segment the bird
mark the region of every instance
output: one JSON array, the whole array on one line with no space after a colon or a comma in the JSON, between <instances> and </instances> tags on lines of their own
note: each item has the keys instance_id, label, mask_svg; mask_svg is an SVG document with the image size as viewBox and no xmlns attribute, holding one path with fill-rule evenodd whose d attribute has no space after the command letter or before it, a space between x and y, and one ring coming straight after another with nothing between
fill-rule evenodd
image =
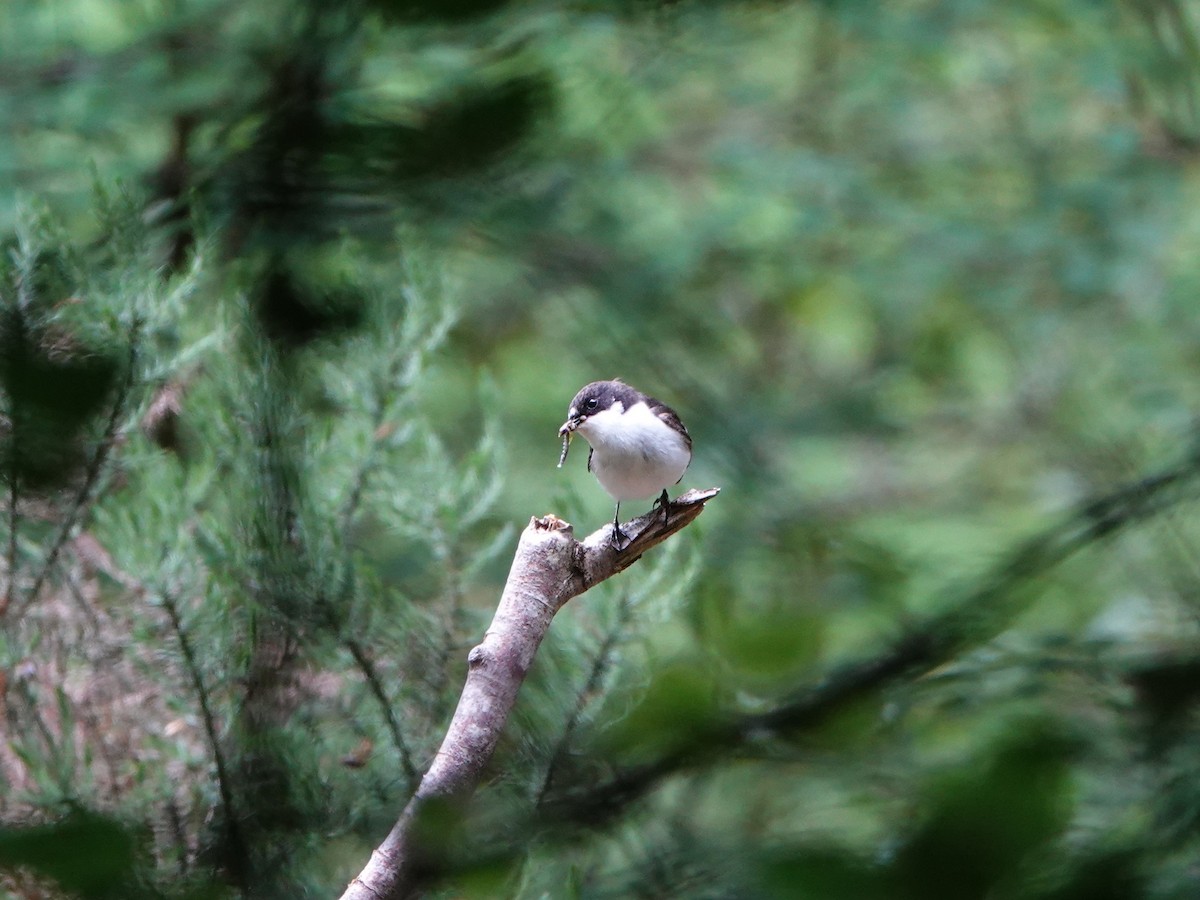
<instances>
[{"instance_id":1,"label":"bird","mask_svg":"<svg viewBox=\"0 0 1200 900\"><path fill-rule=\"evenodd\" d=\"M670 514L667 488L681 480L692 459L692 439L677 413L664 403L617 379L589 383L581 388L570 403L566 422L558 429L564 445L558 466L564 465L571 437L578 432L590 445L587 468L615 501L612 541L618 551L626 537L618 521L621 502L658 496L655 505L662 507L665 523Z\"/></svg>"}]
</instances>

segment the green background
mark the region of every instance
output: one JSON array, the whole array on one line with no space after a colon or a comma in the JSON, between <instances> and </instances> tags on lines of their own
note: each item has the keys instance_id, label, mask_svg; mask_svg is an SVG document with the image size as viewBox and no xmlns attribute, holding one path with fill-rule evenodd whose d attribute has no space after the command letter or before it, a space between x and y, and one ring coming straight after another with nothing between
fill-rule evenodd
<instances>
[{"instance_id":1,"label":"green background","mask_svg":"<svg viewBox=\"0 0 1200 900\"><path fill-rule=\"evenodd\" d=\"M0 854L77 890L330 896L367 860L438 743L471 647L487 625L519 531L533 514L558 513L586 535L609 520L611 502L585 470L582 443L560 471L556 431L581 384L618 376L678 409L696 444L683 487L722 487L699 522L627 573L571 604L555 622L478 803L436 836L447 897L1193 897L1197 887L1197 578L1193 491L1199 365L1200 7L1184 2L457 3L453 4L54 0L0 12L0 232L5 238L5 571L13 574L3 642L9 713ZM39 859L39 841L112 841L127 862L90 880ZM177 435L156 440L144 417L165 386L179 391ZM95 679L127 634L117 687ZM140 729L120 709L131 697L150 697ZM344 762L363 738L374 748L361 768ZM892 658L895 669L869 677L854 667ZM264 684L277 718L252 714ZM101 545L101 565L79 548L81 532Z\"/></svg>"}]
</instances>

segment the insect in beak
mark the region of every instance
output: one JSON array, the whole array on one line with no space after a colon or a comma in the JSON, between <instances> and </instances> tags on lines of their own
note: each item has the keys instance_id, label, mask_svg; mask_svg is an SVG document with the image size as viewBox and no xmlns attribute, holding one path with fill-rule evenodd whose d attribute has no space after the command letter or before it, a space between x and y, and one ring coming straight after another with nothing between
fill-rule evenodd
<instances>
[{"instance_id":1,"label":"insect in beak","mask_svg":"<svg viewBox=\"0 0 1200 900\"><path fill-rule=\"evenodd\" d=\"M558 464L558 469L563 466L567 458L570 442L574 432L573 429L568 427L570 422L561 428L559 433L563 438L562 450Z\"/></svg>"}]
</instances>

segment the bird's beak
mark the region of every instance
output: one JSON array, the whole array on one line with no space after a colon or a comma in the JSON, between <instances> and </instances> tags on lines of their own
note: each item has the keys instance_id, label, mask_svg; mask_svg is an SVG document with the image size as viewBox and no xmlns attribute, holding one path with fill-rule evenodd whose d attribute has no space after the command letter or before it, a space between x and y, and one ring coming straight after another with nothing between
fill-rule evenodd
<instances>
[{"instance_id":1,"label":"bird's beak","mask_svg":"<svg viewBox=\"0 0 1200 900\"><path fill-rule=\"evenodd\" d=\"M565 436L577 429L582 420L580 417L575 417L567 420L560 428L558 432L559 436Z\"/></svg>"}]
</instances>

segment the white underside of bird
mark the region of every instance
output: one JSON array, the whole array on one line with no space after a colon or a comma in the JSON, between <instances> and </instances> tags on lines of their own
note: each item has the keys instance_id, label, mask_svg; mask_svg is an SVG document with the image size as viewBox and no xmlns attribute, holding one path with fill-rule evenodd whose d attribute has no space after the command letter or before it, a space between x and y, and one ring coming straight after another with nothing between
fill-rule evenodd
<instances>
[{"instance_id":1,"label":"white underside of bird","mask_svg":"<svg viewBox=\"0 0 1200 900\"><path fill-rule=\"evenodd\" d=\"M612 408L589 416L577 429L591 447L589 467L605 490L618 502L656 497L666 488L680 481L690 462L691 451L684 437L666 424L643 402L638 402L627 410L618 402Z\"/></svg>"}]
</instances>

